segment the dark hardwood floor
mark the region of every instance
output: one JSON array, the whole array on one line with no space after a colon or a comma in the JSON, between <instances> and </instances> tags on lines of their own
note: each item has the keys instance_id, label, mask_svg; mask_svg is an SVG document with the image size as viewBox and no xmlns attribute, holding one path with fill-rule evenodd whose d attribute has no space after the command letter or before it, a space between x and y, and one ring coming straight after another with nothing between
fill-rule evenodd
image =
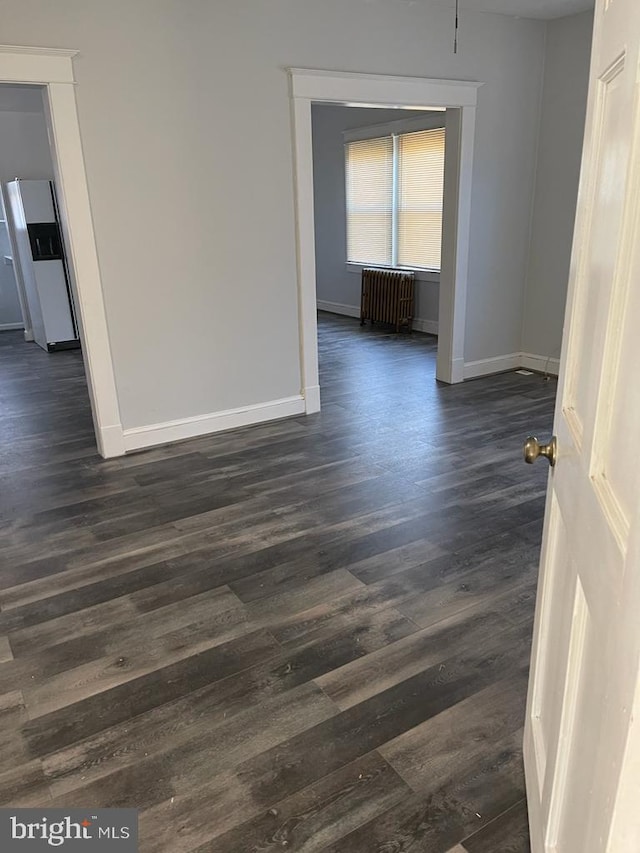
<instances>
[{"instance_id":1,"label":"dark hardwood floor","mask_svg":"<svg viewBox=\"0 0 640 853\"><path fill-rule=\"evenodd\" d=\"M323 413L234 431L105 462L96 455L80 353L45 354L13 332L0 333L1 567L0 576L0 806L139 807L142 851L241 853L282 850L333 853L525 853L528 849L520 743L547 469L521 462L521 443L528 432L550 433L556 383L510 373L449 388L434 383L435 339L420 334L395 336L345 318L320 315Z\"/></svg>"}]
</instances>

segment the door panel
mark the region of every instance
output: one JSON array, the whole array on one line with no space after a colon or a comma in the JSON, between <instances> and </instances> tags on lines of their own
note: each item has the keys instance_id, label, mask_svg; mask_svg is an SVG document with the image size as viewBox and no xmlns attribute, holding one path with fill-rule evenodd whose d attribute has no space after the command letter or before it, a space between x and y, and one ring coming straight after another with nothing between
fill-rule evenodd
<instances>
[{"instance_id":1,"label":"door panel","mask_svg":"<svg viewBox=\"0 0 640 853\"><path fill-rule=\"evenodd\" d=\"M595 142L592 153L595 169L589 190L589 221L585 224L589 234L589 242L581 259L580 278L584 285L577 291L572 324L572 340L567 359L569 366L565 406L574 410L582 435L585 416L593 408L597 385L592 381L598 362L598 351L602 345L602 312L607 310L610 286L615 266L622 215L620 196L624 193L629 155L628 148L622 132L625 116L624 89L623 82L624 62L617 61L597 85L596 118L594 132Z\"/></svg>"},{"instance_id":2,"label":"door panel","mask_svg":"<svg viewBox=\"0 0 640 853\"><path fill-rule=\"evenodd\" d=\"M640 431L640 380L636 377L640 354L640 4L637 0L597 0L585 141L554 430L558 441L558 462L550 473L524 748L533 853L638 853L640 846L640 581L640 457L635 451Z\"/></svg>"},{"instance_id":3,"label":"door panel","mask_svg":"<svg viewBox=\"0 0 640 853\"><path fill-rule=\"evenodd\" d=\"M548 756L554 754L558 741L562 708L548 699L562 692L567 670L567 655L570 639L570 624L561 618L566 604L570 600L575 582L575 573L572 569L565 529L555 497L552 495L547 542L548 563L550 567L539 601L541 610L540 619L540 631L545 634L547 641L539 646L536 667L538 675L532 706L532 721L536 743L538 778L541 784L546 777Z\"/></svg>"},{"instance_id":4,"label":"door panel","mask_svg":"<svg viewBox=\"0 0 640 853\"><path fill-rule=\"evenodd\" d=\"M617 517L616 524L620 525L619 537L622 545L627 541L633 510L635 490L633 471L628 462L636 455L640 424L640 383L638 379L637 348L638 327L637 319L640 315L640 290L637 286L638 277L622 270L617 278L603 364L603 373L606 383L600 399L597 415L593 475L606 481L612 502L611 512ZM626 398L630 403L621 410L616 410L614 402Z\"/></svg>"},{"instance_id":5,"label":"door panel","mask_svg":"<svg viewBox=\"0 0 640 853\"><path fill-rule=\"evenodd\" d=\"M572 614L564 681L557 695L562 697L558 738L555 744L553 771L545 781L545 798L548 810L547 842L550 847L559 851L563 849L561 840L565 833L565 828L571 825L572 816L563 807L568 783L573 774L571 764L575 755L576 727L578 709L582 700L582 682L585 642L590 633L588 608L585 595L577 576L574 585L573 606L569 612ZM572 798L568 797L567 801L571 804Z\"/></svg>"}]
</instances>

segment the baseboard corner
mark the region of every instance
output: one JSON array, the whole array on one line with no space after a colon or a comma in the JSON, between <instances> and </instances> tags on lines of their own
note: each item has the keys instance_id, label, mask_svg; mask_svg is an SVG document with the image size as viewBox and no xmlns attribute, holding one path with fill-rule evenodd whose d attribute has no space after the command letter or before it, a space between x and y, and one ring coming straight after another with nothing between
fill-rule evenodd
<instances>
[{"instance_id":1,"label":"baseboard corner","mask_svg":"<svg viewBox=\"0 0 640 853\"><path fill-rule=\"evenodd\" d=\"M125 455L126 449L123 430L121 424L114 424L106 427L99 427L96 431L96 438L98 447L98 451L103 458L107 459L119 457Z\"/></svg>"},{"instance_id":2,"label":"baseboard corner","mask_svg":"<svg viewBox=\"0 0 640 853\"><path fill-rule=\"evenodd\" d=\"M317 300L317 310L340 315L359 318L360 316L360 307L358 306L323 300Z\"/></svg>"},{"instance_id":3,"label":"baseboard corner","mask_svg":"<svg viewBox=\"0 0 640 853\"><path fill-rule=\"evenodd\" d=\"M321 409L321 403L320 388L319 384L314 386L310 386L304 389L303 395L305 404L305 414L309 415L319 412Z\"/></svg>"},{"instance_id":4,"label":"baseboard corner","mask_svg":"<svg viewBox=\"0 0 640 853\"><path fill-rule=\"evenodd\" d=\"M521 368L552 375L557 376L559 372L559 359L541 355L523 352L517 352L509 354L464 363L464 379L471 379Z\"/></svg>"},{"instance_id":5,"label":"baseboard corner","mask_svg":"<svg viewBox=\"0 0 640 853\"><path fill-rule=\"evenodd\" d=\"M350 305L341 303L322 300L317 300L317 310L348 317L360 318L360 307L355 305ZM438 336L438 321L418 318L413 318L412 325L413 330Z\"/></svg>"},{"instance_id":6,"label":"baseboard corner","mask_svg":"<svg viewBox=\"0 0 640 853\"><path fill-rule=\"evenodd\" d=\"M428 320L417 318L413 318L412 325L413 330L433 335L438 336L438 321L432 320Z\"/></svg>"},{"instance_id":7,"label":"baseboard corner","mask_svg":"<svg viewBox=\"0 0 640 853\"><path fill-rule=\"evenodd\" d=\"M560 363L559 358L536 354L521 352L521 367L541 373L558 376Z\"/></svg>"},{"instance_id":8,"label":"baseboard corner","mask_svg":"<svg viewBox=\"0 0 640 853\"><path fill-rule=\"evenodd\" d=\"M464 362L464 380L472 379L516 369L521 366L521 353L517 352L468 362Z\"/></svg>"}]
</instances>

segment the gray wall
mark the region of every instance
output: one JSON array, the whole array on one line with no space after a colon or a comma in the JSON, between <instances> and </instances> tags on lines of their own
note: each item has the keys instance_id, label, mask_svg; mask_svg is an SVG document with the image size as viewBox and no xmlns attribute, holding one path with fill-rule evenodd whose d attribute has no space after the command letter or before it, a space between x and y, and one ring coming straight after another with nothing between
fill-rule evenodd
<instances>
[{"instance_id":1,"label":"gray wall","mask_svg":"<svg viewBox=\"0 0 640 853\"><path fill-rule=\"evenodd\" d=\"M11 256L12 252L9 242L7 228L5 222L0 222L0 331L8 328L23 327L23 319L18 296L16 283L12 264L5 261L5 256Z\"/></svg>"},{"instance_id":2,"label":"gray wall","mask_svg":"<svg viewBox=\"0 0 640 853\"><path fill-rule=\"evenodd\" d=\"M53 169L42 102L42 94L40 90L25 87L25 93L16 92L17 86L0 86L0 181L5 182L13 180L17 177L25 179L53 179Z\"/></svg>"},{"instance_id":3,"label":"gray wall","mask_svg":"<svg viewBox=\"0 0 640 853\"><path fill-rule=\"evenodd\" d=\"M543 97L539 138L538 161L522 339L522 351L553 358L559 357L560 353L584 129L593 20L591 12L550 22L548 28Z\"/></svg>"},{"instance_id":4,"label":"gray wall","mask_svg":"<svg viewBox=\"0 0 640 853\"><path fill-rule=\"evenodd\" d=\"M527 260L529 211L544 50L545 23L466 11L459 54L452 54L452 14L447 6L380 0L135 0L2 0L4 43L74 48L79 118L123 424L127 428L210 413L299 394L300 385L291 120L287 66L484 81L479 93L466 357L476 359L512 351L520 346L524 272Z\"/></svg>"},{"instance_id":5,"label":"gray wall","mask_svg":"<svg viewBox=\"0 0 640 853\"><path fill-rule=\"evenodd\" d=\"M345 183L344 130L370 126L417 116L429 116L433 114L413 111L352 108L328 105L312 105L313 131L314 193L316 244L316 284L319 307L353 315L360 307L361 278L359 270L348 269L346 265L346 200ZM438 275L433 274L430 281L416 281L416 328L420 328L420 320L436 324L438 319ZM435 113L439 122L444 122L444 113ZM349 311L340 306L348 306Z\"/></svg>"},{"instance_id":6,"label":"gray wall","mask_svg":"<svg viewBox=\"0 0 640 853\"><path fill-rule=\"evenodd\" d=\"M29 87L0 86L0 182L4 183L18 177L28 179L53 178L53 169L40 90ZM0 329L8 325L23 324L13 267L4 263L4 255L12 255L5 223L0 223Z\"/></svg>"}]
</instances>

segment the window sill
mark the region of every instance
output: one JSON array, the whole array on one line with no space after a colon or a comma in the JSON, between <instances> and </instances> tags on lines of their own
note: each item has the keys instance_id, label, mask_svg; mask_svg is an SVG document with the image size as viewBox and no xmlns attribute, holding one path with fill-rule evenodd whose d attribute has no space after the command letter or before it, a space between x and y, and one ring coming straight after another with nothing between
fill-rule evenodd
<instances>
[{"instance_id":1,"label":"window sill","mask_svg":"<svg viewBox=\"0 0 640 853\"><path fill-rule=\"evenodd\" d=\"M434 270L429 270L418 268L402 268L409 272L414 272L416 281L439 283L440 279L440 271ZM348 262L347 261L346 266L348 272L361 275L362 269L370 267L371 265Z\"/></svg>"}]
</instances>

